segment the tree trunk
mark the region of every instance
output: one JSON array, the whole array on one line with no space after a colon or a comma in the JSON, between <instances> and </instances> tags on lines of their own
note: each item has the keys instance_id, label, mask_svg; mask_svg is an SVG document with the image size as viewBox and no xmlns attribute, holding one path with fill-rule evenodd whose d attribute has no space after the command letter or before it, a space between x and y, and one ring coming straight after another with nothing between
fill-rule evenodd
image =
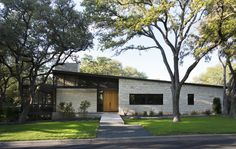
<instances>
[{"instance_id":1,"label":"tree trunk","mask_svg":"<svg viewBox=\"0 0 236 149\"><path fill-rule=\"evenodd\" d=\"M231 85L232 89L231 87L230 97L229 95L231 103L230 112L230 116L235 117L236 117L236 74L233 74L232 78L233 76L233 79Z\"/></svg>"},{"instance_id":2,"label":"tree trunk","mask_svg":"<svg viewBox=\"0 0 236 149\"><path fill-rule=\"evenodd\" d=\"M22 110L22 111L19 118L19 123L23 123L26 122L28 114L29 114L31 106L32 101L34 94L32 94L32 89L33 89L30 85L29 89L29 92L25 93L24 94L23 84L21 83L19 83L19 89L20 97L22 101L22 106L21 104ZM25 94L27 94L30 96L25 96Z\"/></svg>"},{"instance_id":3,"label":"tree trunk","mask_svg":"<svg viewBox=\"0 0 236 149\"><path fill-rule=\"evenodd\" d=\"M36 94L35 92L36 90L35 81L33 81L29 84L31 84L29 87L29 96L27 100L26 98L26 101L24 105L23 110L21 114L19 119L19 123L24 123L27 119L27 117L30 111L32 105L33 99L34 99ZM34 80L36 80L35 78Z\"/></svg>"},{"instance_id":4,"label":"tree trunk","mask_svg":"<svg viewBox=\"0 0 236 149\"><path fill-rule=\"evenodd\" d=\"M30 104L31 106L30 101L30 99L26 99L22 113L20 115L19 119L19 123L23 123L26 122L28 114L30 110Z\"/></svg>"},{"instance_id":5,"label":"tree trunk","mask_svg":"<svg viewBox=\"0 0 236 149\"><path fill-rule=\"evenodd\" d=\"M179 122L181 121L179 109L179 105L180 91L180 87L174 87L172 84L172 90L171 88L172 94L172 100L173 104L172 102L173 110L173 122Z\"/></svg>"},{"instance_id":6,"label":"tree trunk","mask_svg":"<svg viewBox=\"0 0 236 149\"><path fill-rule=\"evenodd\" d=\"M230 111L230 116L235 117L236 117L236 71L233 67L229 58L228 57L227 62L228 66L230 70L232 77L231 77L228 89L229 91L229 97L231 102Z\"/></svg>"},{"instance_id":7,"label":"tree trunk","mask_svg":"<svg viewBox=\"0 0 236 149\"><path fill-rule=\"evenodd\" d=\"M229 113L229 105L230 107L229 103L228 98L226 94L226 65L223 65L222 63L223 69L223 115L228 115Z\"/></svg>"}]
</instances>

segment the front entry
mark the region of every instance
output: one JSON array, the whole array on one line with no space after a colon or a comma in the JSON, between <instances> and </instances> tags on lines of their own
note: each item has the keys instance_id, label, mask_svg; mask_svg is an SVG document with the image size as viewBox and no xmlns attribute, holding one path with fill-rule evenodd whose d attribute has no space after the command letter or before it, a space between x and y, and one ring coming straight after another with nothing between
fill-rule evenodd
<instances>
[{"instance_id":1,"label":"front entry","mask_svg":"<svg viewBox=\"0 0 236 149\"><path fill-rule=\"evenodd\" d=\"M105 90L103 94L104 98L103 105L103 111L106 112L117 112L118 110L118 94L117 90Z\"/></svg>"}]
</instances>

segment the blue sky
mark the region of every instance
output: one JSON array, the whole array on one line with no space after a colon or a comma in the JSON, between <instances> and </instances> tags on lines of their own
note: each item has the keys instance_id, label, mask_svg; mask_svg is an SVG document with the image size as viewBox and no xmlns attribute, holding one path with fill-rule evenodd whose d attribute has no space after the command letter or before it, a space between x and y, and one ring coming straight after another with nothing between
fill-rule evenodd
<instances>
[{"instance_id":1,"label":"blue sky","mask_svg":"<svg viewBox=\"0 0 236 149\"><path fill-rule=\"evenodd\" d=\"M148 78L153 79L170 80L169 75L164 64L162 60L162 57L158 49L149 50L147 51L143 51L131 50L123 53L118 56L114 56L115 52L113 51L107 50L102 52L102 51L97 50L98 44L99 43L95 40L93 49L79 53L79 56L82 57L86 54L93 55L91 56L98 57L104 56L120 61L123 65L124 66L131 66L137 68L138 70L143 72L147 74ZM215 65L219 63L216 51L212 53L212 58L210 62L205 62L203 58L200 63L197 66L192 72L189 77L188 82L191 82L194 77L206 71L207 68ZM180 66L180 76L184 76L183 75L188 67L191 63L192 62L191 58L187 58L184 62L183 66ZM143 38L139 39L135 39L131 41L134 44L141 44L143 45L148 44L148 45L152 44L149 39ZM79 4L81 0L75 0L76 4L77 4L76 8L80 10ZM172 58L171 56L172 55L167 53L167 56L170 63Z\"/></svg>"}]
</instances>

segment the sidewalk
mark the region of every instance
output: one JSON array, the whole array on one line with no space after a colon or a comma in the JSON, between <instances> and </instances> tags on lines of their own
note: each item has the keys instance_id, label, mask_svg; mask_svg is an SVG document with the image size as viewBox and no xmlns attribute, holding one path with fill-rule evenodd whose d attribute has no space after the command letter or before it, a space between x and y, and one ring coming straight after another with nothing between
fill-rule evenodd
<instances>
[{"instance_id":1,"label":"sidewalk","mask_svg":"<svg viewBox=\"0 0 236 149\"><path fill-rule=\"evenodd\" d=\"M97 133L97 138L114 138L133 137L141 137L150 136L150 133L145 130L142 126L134 125L125 125L123 119L118 114L114 113L104 113L101 118L100 122L100 126Z\"/></svg>"}]
</instances>

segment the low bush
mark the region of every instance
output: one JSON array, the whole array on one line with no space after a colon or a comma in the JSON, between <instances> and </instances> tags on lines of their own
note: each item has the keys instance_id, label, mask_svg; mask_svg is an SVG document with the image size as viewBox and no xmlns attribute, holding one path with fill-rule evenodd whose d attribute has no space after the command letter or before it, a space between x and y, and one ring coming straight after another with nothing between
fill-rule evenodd
<instances>
[{"instance_id":1,"label":"low bush","mask_svg":"<svg viewBox=\"0 0 236 149\"><path fill-rule=\"evenodd\" d=\"M3 108L1 113L0 116L0 121L7 121L11 122L13 121L17 121L19 117L19 108L10 106L11 107L5 107Z\"/></svg>"},{"instance_id":2,"label":"low bush","mask_svg":"<svg viewBox=\"0 0 236 149\"><path fill-rule=\"evenodd\" d=\"M191 111L190 115L198 115L198 112L196 111Z\"/></svg>"},{"instance_id":3,"label":"low bush","mask_svg":"<svg viewBox=\"0 0 236 149\"><path fill-rule=\"evenodd\" d=\"M87 111L87 110L90 106L91 105L90 102L89 102L86 100L85 100L80 103L80 107L79 108L83 115L84 117L86 115Z\"/></svg>"},{"instance_id":4,"label":"low bush","mask_svg":"<svg viewBox=\"0 0 236 149\"><path fill-rule=\"evenodd\" d=\"M143 116L146 117L148 116L147 111L143 111Z\"/></svg>"},{"instance_id":5,"label":"low bush","mask_svg":"<svg viewBox=\"0 0 236 149\"><path fill-rule=\"evenodd\" d=\"M155 113L152 109L149 113L150 118L151 117L155 116Z\"/></svg>"},{"instance_id":6,"label":"low bush","mask_svg":"<svg viewBox=\"0 0 236 149\"><path fill-rule=\"evenodd\" d=\"M221 114L221 105L220 98L214 98L213 101L212 109L213 113L217 114Z\"/></svg>"},{"instance_id":7,"label":"low bush","mask_svg":"<svg viewBox=\"0 0 236 149\"><path fill-rule=\"evenodd\" d=\"M65 117L75 117L75 111L73 107L71 102L68 103L63 102L59 103L59 107L58 105L59 111L63 113Z\"/></svg>"},{"instance_id":8,"label":"low bush","mask_svg":"<svg viewBox=\"0 0 236 149\"><path fill-rule=\"evenodd\" d=\"M210 110L206 110L201 113L204 114L208 116L212 113L211 112Z\"/></svg>"},{"instance_id":9,"label":"low bush","mask_svg":"<svg viewBox=\"0 0 236 149\"><path fill-rule=\"evenodd\" d=\"M163 112L161 111L159 111L157 115L159 116L163 116Z\"/></svg>"}]
</instances>

